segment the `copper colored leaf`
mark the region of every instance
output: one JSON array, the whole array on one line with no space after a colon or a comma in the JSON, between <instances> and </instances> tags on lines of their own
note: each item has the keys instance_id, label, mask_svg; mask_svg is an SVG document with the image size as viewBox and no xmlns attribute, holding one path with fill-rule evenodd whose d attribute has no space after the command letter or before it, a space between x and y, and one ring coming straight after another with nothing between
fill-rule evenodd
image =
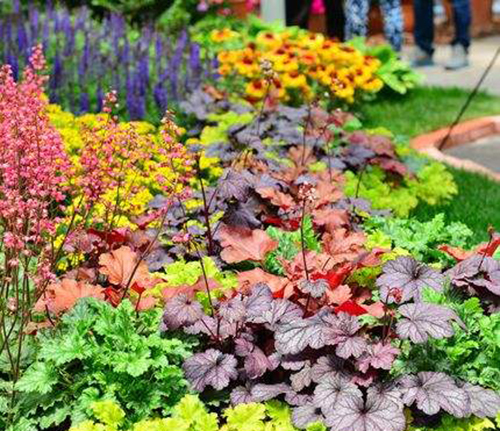
<instances>
[{"instance_id":1,"label":"copper colored leaf","mask_svg":"<svg viewBox=\"0 0 500 431\"><path fill-rule=\"evenodd\" d=\"M91 297L104 300L105 298L104 289L100 287L70 279L64 279L60 282L54 283L49 285L42 296L35 305L34 309L38 312L43 312L47 309L54 314L59 314L71 309L80 298Z\"/></svg>"},{"instance_id":2,"label":"copper colored leaf","mask_svg":"<svg viewBox=\"0 0 500 431\"><path fill-rule=\"evenodd\" d=\"M118 249L100 256L99 263L101 266L99 270L100 273L107 276L110 283L114 285L124 287L133 285L135 283L144 287L152 282L151 281L147 265L144 261L139 262L139 256L127 246L123 246Z\"/></svg>"},{"instance_id":3,"label":"copper colored leaf","mask_svg":"<svg viewBox=\"0 0 500 431\"><path fill-rule=\"evenodd\" d=\"M253 230L241 228L236 228L223 225L220 230L219 234L220 242L222 247L221 258L228 263L236 263L246 261L262 261L269 252L277 248L278 242L272 240L266 232L262 230Z\"/></svg>"}]
</instances>

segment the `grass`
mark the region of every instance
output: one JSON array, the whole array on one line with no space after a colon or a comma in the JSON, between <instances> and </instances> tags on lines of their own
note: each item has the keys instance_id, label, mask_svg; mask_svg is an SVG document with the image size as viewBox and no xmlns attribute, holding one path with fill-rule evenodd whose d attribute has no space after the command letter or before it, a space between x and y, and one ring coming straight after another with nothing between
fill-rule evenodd
<instances>
[{"instance_id":1,"label":"grass","mask_svg":"<svg viewBox=\"0 0 500 431\"><path fill-rule=\"evenodd\" d=\"M370 104L367 104L360 109L364 125L368 127L386 127L397 135L403 135L410 138L438 129L445 127L453 122L461 107L467 98L469 91L458 88L427 87L423 86L410 91L407 95L396 95L392 93ZM500 115L500 98L480 91L473 100L465 114L463 120L471 119L491 115Z\"/></svg>"},{"instance_id":2,"label":"grass","mask_svg":"<svg viewBox=\"0 0 500 431\"><path fill-rule=\"evenodd\" d=\"M472 229L474 233L472 240L473 245L489 240L487 230L490 225L494 227L496 231L500 231L500 184L484 176L449 167L453 175L458 188L458 195L449 202L440 205L434 206L422 203L415 209L411 215L422 221L427 221L433 218L436 214L444 213L447 222L458 221L464 223Z\"/></svg>"},{"instance_id":3,"label":"grass","mask_svg":"<svg viewBox=\"0 0 500 431\"><path fill-rule=\"evenodd\" d=\"M450 125L454 120L459 110L469 94L467 90L456 88L419 87L405 96L391 95L364 107L361 112L364 124L368 127L385 127L397 135L401 135L411 138ZM448 222L459 221L469 226L474 231L473 242L477 243L488 240L487 228L491 225L500 232L500 184L482 175L449 167L457 184L459 191L458 195L449 202L438 206L430 206L426 204L420 204L412 214L419 220L426 221L439 213L444 213ZM463 120L471 119L491 115L500 115L500 97L493 96L481 91L475 98L464 115Z\"/></svg>"}]
</instances>

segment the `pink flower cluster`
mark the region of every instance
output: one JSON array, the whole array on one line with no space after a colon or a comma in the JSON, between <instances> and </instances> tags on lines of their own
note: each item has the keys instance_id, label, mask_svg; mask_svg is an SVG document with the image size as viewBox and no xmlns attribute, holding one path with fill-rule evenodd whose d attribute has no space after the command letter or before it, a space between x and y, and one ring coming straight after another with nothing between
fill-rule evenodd
<instances>
[{"instance_id":1,"label":"pink flower cluster","mask_svg":"<svg viewBox=\"0 0 500 431\"><path fill-rule=\"evenodd\" d=\"M11 265L16 265L20 253L30 255L44 248L47 243L47 236L53 234L65 196L65 186L70 167L61 137L50 124L45 112L47 102L43 95L43 86L47 78L41 74L46 65L40 45L33 50L29 66L25 69L22 80L16 83L9 65L0 68L0 226L1 235L0 239L5 254L11 257Z\"/></svg>"}]
</instances>

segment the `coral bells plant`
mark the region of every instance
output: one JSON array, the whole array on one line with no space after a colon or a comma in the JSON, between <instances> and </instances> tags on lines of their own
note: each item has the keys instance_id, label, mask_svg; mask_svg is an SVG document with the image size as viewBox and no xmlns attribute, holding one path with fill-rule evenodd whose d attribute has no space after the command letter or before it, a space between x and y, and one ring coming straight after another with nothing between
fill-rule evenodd
<instances>
[{"instance_id":1,"label":"coral bells plant","mask_svg":"<svg viewBox=\"0 0 500 431\"><path fill-rule=\"evenodd\" d=\"M60 135L52 128L44 112L47 102L43 95L43 86L47 78L40 74L46 65L40 45L32 51L29 66L25 69L22 81L15 83L10 66L3 66L0 72L0 175L0 255L2 268L0 278L0 328L0 352L5 352L12 366L13 379L17 378L20 350L23 338L22 328L29 318L31 306L53 277L54 262L57 257L57 253L51 243L59 217L64 209L63 203L67 190L67 177L70 167Z\"/></svg>"}]
</instances>

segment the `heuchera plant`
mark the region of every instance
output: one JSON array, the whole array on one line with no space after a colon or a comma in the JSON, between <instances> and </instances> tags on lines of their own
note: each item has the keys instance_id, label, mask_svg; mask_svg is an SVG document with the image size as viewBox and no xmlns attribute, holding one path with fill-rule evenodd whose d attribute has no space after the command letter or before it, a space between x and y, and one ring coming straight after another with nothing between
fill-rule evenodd
<instances>
[{"instance_id":1,"label":"heuchera plant","mask_svg":"<svg viewBox=\"0 0 500 431\"><path fill-rule=\"evenodd\" d=\"M172 299L166 306L163 320L165 330L183 329L186 333L204 335L206 349L183 362L186 376L195 390L202 392L209 387L219 390L229 390L232 404L266 401L280 397L293 406L293 420L295 427L304 428L309 424L320 420L337 431L404 430L406 426L404 407L409 407L417 415L430 417L440 412L446 412L456 417L491 417L500 410L500 397L493 391L455 380L446 374L430 370L393 377L390 372L393 362L400 352L397 346L404 340L422 344L431 338L444 338L454 335L453 323L463 324L450 308L422 302L420 291L425 284L440 290L442 278L440 274L410 258L402 257L385 265L383 275L378 279L386 303L385 316L379 323L363 324L354 310L345 311L324 307L312 311L309 300L304 303L274 297L270 288L264 284L255 284L248 294L237 294L229 300L216 303L206 314L200 304L182 295ZM326 294L328 284L320 280L305 280L302 286L309 298L318 299Z\"/></svg>"}]
</instances>

